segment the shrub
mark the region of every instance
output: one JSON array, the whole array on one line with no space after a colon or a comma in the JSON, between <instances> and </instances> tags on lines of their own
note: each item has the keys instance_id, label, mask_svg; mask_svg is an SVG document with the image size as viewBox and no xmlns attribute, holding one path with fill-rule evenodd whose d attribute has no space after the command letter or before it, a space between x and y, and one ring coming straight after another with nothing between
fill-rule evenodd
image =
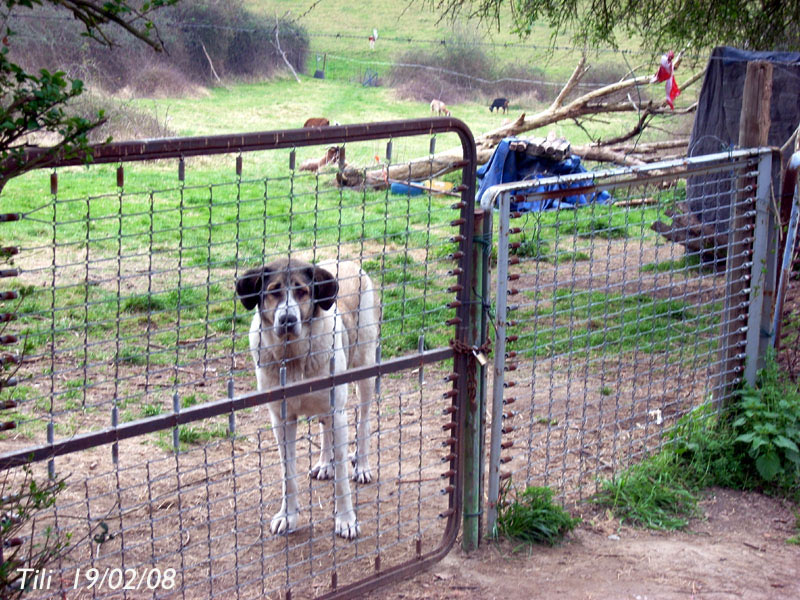
<instances>
[{"instance_id":1,"label":"shrub","mask_svg":"<svg viewBox=\"0 0 800 600\"><path fill-rule=\"evenodd\" d=\"M135 108L126 102L89 93L85 93L72 101L68 109L68 113L87 118L104 110L106 122L89 132L89 141L95 143L104 141L110 137L117 141L134 139L167 137L173 135L165 121L160 121L155 113L152 114L141 109Z\"/></svg>"},{"instance_id":2,"label":"shrub","mask_svg":"<svg viewBox=\"0 0 800 600\"><path fill-rule=\"evenodd\" d=\"M182 2L158 11L152 17L167 52L158 55L125 32L117 32L114 41L119 48L111 52L83 36L83 26L76 20L64 20L55 8L38 7L36 19L10 17L9 24L25 42L25 47L14 45L10 48L12 57L28 70L48 69L65 71L70 77L79 78L112 93L125 89L148 96L175 95L200 84L215 83L209 60L220 78L265 79L286 68L283 59L274 44L276 25L280 34L280 45L290 63L298 70L304 67L308 50L308 36L302 27L285 19L275 20L249 12L242 1L201 0L197 2Z\"/></svg>"}]
</instances>

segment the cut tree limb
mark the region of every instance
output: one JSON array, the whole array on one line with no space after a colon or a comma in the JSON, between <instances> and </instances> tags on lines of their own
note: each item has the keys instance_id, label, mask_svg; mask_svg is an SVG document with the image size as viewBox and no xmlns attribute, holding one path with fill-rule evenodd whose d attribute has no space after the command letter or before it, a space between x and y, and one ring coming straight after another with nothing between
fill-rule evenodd
<instances>
[{"instance_id":1,"label":"cut tree limb","mask_svg":"<svg viewBox=\"0 0 800 600\"><path fill-rule=\"evenodd\" d=\"M611 96L650 83L651 77L645 76L630 78L598 88L565 103L566 97L573 91L587 71L585 57L582 57L567 83L550 106L545 110L530 116L523 113L515 120L476 138L477 158L480 165L489 160L499 142L508 137L516 137L523 133L566 120L607 113L640 112L639 121L633 131L638 132L610 141L615 144L633 137L646 127L649 117L658 114L679 114L696 110L696 104L679 111L668 110L666 99L639 104L627 98L623 101L608 101ZM339 179L340 185L368 185L385 186L388 179L405 180L420 180L459 169L462 161L461 148L459 147L386 169L370 170L351 169ZM653 146L645 152L618 148L607 148L608 142L574 147L573 152L587 159L629 165L634 165L655 160L652 156L645 157L644 153L653 155L659 151ZM702 77L704 70L695 74L682 84L684 90ZM686 141L682 140L670 148L684 146Z\"/></svg>"},{"instance_id":2,"label":"cut tree limb","mask_svg":"<svg viewBox=\"0 0 800 600\"><path fill-rule=\"evenodd\" d=\"M288 59L285 53L282 49L280 43L279 34L280 22L276 12L275 15L275 40L273 44L281 56L283 60L292 73L298 83L302 83L296 71Z\"/></svg>"}]
</instances>

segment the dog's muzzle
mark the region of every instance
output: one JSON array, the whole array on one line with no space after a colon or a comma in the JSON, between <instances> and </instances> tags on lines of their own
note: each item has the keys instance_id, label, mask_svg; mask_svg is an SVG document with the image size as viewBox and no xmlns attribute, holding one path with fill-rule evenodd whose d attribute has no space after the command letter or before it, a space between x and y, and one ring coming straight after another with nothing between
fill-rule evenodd
<instances>
[{"instance_id":1,"label":"dog's muzzle","mask_svg":"<svg viewBox=\"0 0 800 600\"><path fill-rule=\"evenodd\" d=\"M274 323L274 329L277 335L282 337L291 336L298 336L300 332L300 322L298 316L290 312L285 312L277 316Z\"/></svg>"}]
</instances>

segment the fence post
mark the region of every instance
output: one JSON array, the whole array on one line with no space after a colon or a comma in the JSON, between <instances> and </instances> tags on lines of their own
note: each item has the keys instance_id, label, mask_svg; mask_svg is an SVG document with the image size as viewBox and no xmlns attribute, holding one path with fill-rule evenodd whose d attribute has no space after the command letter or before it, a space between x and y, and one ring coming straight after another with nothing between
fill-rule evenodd
<instances>
[{"instance_id":1,"label":"fence post","mask_svg":"<svg viewBox=\"0 0 800 600\"><path fill-rule=\"evenodd\" d=\"M763 153L759 159L756 199L756 221L753 235L754 239L750 284L750 301L745 353L746 357L744 380L751 386L755 385L757 370L763 368L766 351L773 337L771 318L774 305L778 254L777 247L777 225L775 215L771 209L772 159L771 153Z\"/></svg>"},{"instance_id":2,"label":"fence post","mask_svg":"<svg viewBox=\"0 0 800 600\"><path fill-rule=\"evenodd\" d=\"M726 284L726 300L723 325L724 329L720 379L715 400L723 400L731 394L742 371L742 360L746 355L745 322L749 305L741 300L746 297L748 282L740 274L748 258L747 246L749 238L748 226L752 218L747 213L754 207L748 206L751 195L756 189L757 181L751 177L745 177L742 182L742 190L734 200L730 217L730 221L726 268L728 280ZM740 148L752 148L766 145L770 124L769 112L772 87L772 64L765 61L755 61L747 64L747 71L743 91L738 144Z\"/></svg>"},{"instance_id":3,"label":"fence post","mask_svg":"<svg viewBox=\"0 0 800 600\"><path fill-rule=\"evenodd\" d=\"M495 314L495 334L493 386L489 468L487 511L487 531L490 536L494 536L499 509L500 481L500 463L504 393L504 382L506 355L507 297L509 252L510 197L509 193L501 193L498 198L499 215L497 253L497 290Z\"/></svg>"},{"instance_id":4,"label":"fence post","mask_svg":"<svg viewBox=\"0 0 800 600\"><path fill-rule=\"evenodd\" d=\"M486 342L486 311L483 303L488 287L488 279L487 272L489 253L491 246L491 211L477 210L474 216L474 222L472 251L472 270L469 281L470 314L469 343L475 350L475 356L468 357L468 364L474 365L474 372L468 373L468 384L471 388L463 428L464 466L462 550L469 551L477 549L480 541L483 506L483 431L486 391L486 368L487 360L484 353L480 350Z\"/></svg>"}]
</instances>

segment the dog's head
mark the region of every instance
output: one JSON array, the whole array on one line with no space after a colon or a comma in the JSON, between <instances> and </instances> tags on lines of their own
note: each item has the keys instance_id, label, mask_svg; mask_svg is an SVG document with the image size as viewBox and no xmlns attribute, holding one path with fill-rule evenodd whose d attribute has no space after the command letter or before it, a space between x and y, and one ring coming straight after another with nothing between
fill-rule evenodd
<instances>
[{"instance_id":1,"label":"dog's head","mask_svg":"<svg viewBox=\"0 0 800 600\"><path fill-rule=\"evenodd\" d=\"M281 338L298 338L301 334L303 325L331 308L335 301L338 290L338 283L332 274L317 266L304 262L284 259L273 262L265 266L247 271L236 282L236 293L245 308L249 310L257 307L263 324Z\"/></svg>"}]
</instances>

